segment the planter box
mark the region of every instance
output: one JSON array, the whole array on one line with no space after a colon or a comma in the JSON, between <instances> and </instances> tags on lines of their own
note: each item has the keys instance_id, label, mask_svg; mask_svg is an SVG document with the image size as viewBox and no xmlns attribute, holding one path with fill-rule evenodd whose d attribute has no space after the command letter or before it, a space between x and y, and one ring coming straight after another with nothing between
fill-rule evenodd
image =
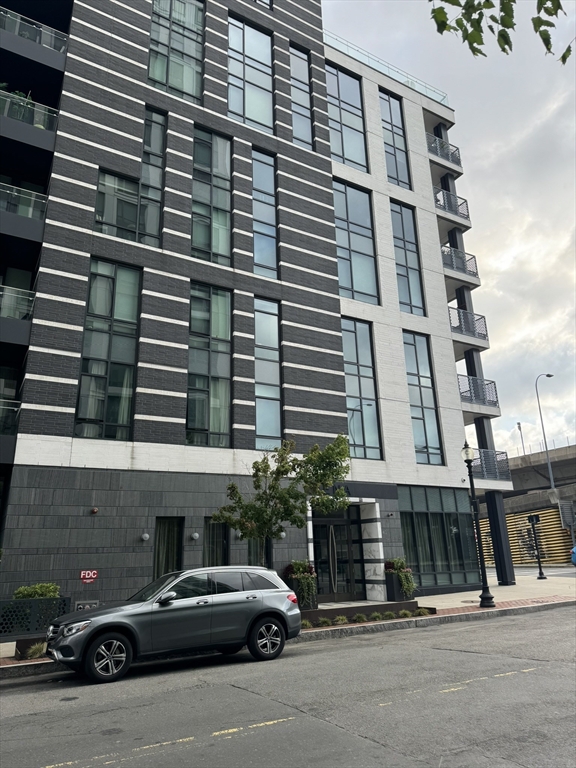
<instances>
[{"instance_id":1,"label":"planter box","mask_svg":"<svg viewBox=\"0 0 576 768\"><path fill-rule=\"evenodd\" d=\"M303 598L300 586L299 579L289 578L286 581L287 585L294 591L298 598L299 607L301 611L316 610L318 606L318 600L316 592L306 600Z\"/></svg>"},{"instance_id":2,"label":"planter box","mask_svg":"<svg viewBox=\"0 0 576 768\"><path fill-rule=\"evenodd\" d=\"M404 602L413 598L411 597L406 597L402 591L400 581L397 573L385 572L386 588L388 601L399 602Z\"/></svg>"},{"instance_id":3,"label":"planter box","mask_svg":"<svg viewBox=\"0 0 576 768\"><path fill-rule=\"evenodd\" d=\"M70 597L59 597L57 598L44 598L13 600L0 600L0 642L23 639L45 635L48 627L54 619L70 611Z\"/></svg>"}]
</instances>

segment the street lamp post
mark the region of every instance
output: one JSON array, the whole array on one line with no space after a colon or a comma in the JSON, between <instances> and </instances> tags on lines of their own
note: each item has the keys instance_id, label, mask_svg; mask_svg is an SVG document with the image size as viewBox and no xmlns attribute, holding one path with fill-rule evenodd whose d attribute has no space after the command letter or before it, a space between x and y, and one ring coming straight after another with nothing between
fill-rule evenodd
<instances>
[{"instance_id":1,"label":"street lamp post","mask_svg":"<svg viewBox=\"0 0 576 768\"><path fill-rule=\"evenodd\" d=\"M542 413L538 389L538 380L543 376L548 378L552 378L553 374L547 373L538 375L535 381L535 387L542 430L549 474L550 486L552 492L555 488L553 473L550 459L548 449Z\"/></svg>"},{"instance_id":2,"label":"street lamp post","mask_svg":"<svg viewBox=\"0 0 576 768\"><path fill-rule=\"evenodd\" d=\"M470 447L466 441L461 452L461 456L467 467L470 485L471 499L471 506L473 511L479 558L482 582L482 591L480 595L480 608L490 608L495 607L494 599L489 590L485 562L481 533L478 502L476 497L472 469L472 464L475 454L474 449Z\"/></svg>"}]
</instances>

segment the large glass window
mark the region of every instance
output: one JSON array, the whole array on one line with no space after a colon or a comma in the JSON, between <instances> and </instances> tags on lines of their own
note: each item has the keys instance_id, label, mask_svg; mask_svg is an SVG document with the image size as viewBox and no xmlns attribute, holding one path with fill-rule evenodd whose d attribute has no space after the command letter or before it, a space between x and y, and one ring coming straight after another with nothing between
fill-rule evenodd
<instances>
[{"instance_id":1,"label":"large glass window","mask_svg":"<svg viewBox=\"0 0 576 768\"><path fill-rule=\"evenodd\" d=\"M187 444L219 447L230 447L230 391L231 369L231 296L229 291L196 283L191 283L191 305L188 392Z\"/></svg>"},{"instance_id":2,"label":"large glass window","mask_svg":"<svg viewBox=\"0 0 576 768\"><path fill-rule=\"evenodd\" d=\"M140 286L140 271L94 258L91 263L90 285L82 353L82 370L76 418L75 435L79 437L130 440L131 434L136 357L137 327Z\"/></svg>"},{"instance_id":3,"label":"large glass window","mask_svg":"<svg viewBox=\"0 0 576 768\"><path fill-rule=\"evenodd\" d=\"M425 314L419 255L415 222L415 215L413 209L395 202L390 202L391 212L399 299L401 311L422 316Z\"/></svg>"},{"instance_id":4,"label":"large glass window","mask_svg":"<svg viewBox=\"0 0 576 768\"><path fill-rule=\"evenodd\" d=\"M256 409L256 449L267 450L280 446L282 433L281 428L280 350L279 327L279 307L277 303L255 298L255 379Z\"/></svg>"},{"instance_id":5,"label":"large glass window","mask_svg":"<svg viewBox=\"0 0 576 768\"><path fill-rule=\"evenodd\" d=\"M192 101L200 102L202 91L202 75L204 8L202 3L195 0L153 0L153 5L148 76L151 82L157 87Z\"/></svg>"},{"instance_id":6,"label":"large glass window","mask_svg":"<svg viewBox=\"0 0 576 768\"><path fill-rule=\"evenodd\" d=\"M355 320L342 318L342 330L347 406L350 455L357 458L381 459L380 442L375 375L369 324Z\"/></svg>"},{"instance_id":7,"label":"large glass window","mask_svg":"<svg viewBox=\"0 0 576 768\"><path fill-rule=\"evenodd\" d=\"M378 303L375 251L369 193L336 181L333 185L338 263L339 287L340 295L374 304Z\"/></svg>"},{"instance_id":8,"label":"large glass window","mask_svg":"<svg viewBox=\"0 0 576 768\"><path fill-rule=\"evenodd\" d=\"M254 273L277 279L276 201L275 196L275 164L273 158L255 150L252 154L253 160L253 233Z\"/></svg>"},{"instance_id":9,"label":"large glass window","mask_svg":"<svg viewBox=\"0 0 576 768\"><path fill-rule=\"evenodd\" d=\"M231 144L230 140L195 127L194 138L192 205L192 256L225 265L230 265L231 231L230 227L231 193Z\"/></svg>"},{"instance_id":10,"label":"large glass window","mask_svg":"<svg viewBox=\"0 0 576 768\"><path fill-rule=\"evenodd\" d=\"M330 136L332 159L333 159L363 171L367 171L367 165L362 101L360 80L347 74L333 66L326 64L326 72Z\"/></svg>"},{"instance_id":11,"label":"large glass window","mask_svg":"<svg viewBox=\"0 0 576 768\"><path fill-rule=\"evenodd\" d=\"M403 336L414 443L417 463L443 465L443 460L435 392L430 359L428 340L425 336L404 331Z\"/></svg>"},{"instance_id":12,"label":"large glass window","mask_svg":"<svg viewBox=\"0 0 576 768\"><path fill-rule=\"evenodd\" d=\"M380 92L380 99L382 126L384 136L388 181L406 189L411 189L407 152L405 130L402 112L401 99L386 93Z\"/></svg>"},{"instance_id":13,"label":"large glass window","mask_svg":"<svg viewBox=\"0 0 576 768\"><path fill-rule=\"evenodd\" d=\"M184 528L184 517L156 517L154 552L154 580L165 574L180 570L182 566L183 534ZM153 593L144 598L149 600Z\"/></svg>"},{"instance_id":14,"label":"large glass window","mask_svg":"<svg viewBox=\"0 0 576 768\"><path fill-rule=\"evenodd\" d=\"M293 139L294 143L312 149L312 122L311 107L309 61L307 54L291 46L290 51L291 88Z\"/></svg>"},{"instance_id":15,"label":"large glass window","mask_svg":"<svg viewBox=\"0 0 576 768\"><path fill-rule=\"evenodd\" d=\"M228 116L270 133L273 127L272 44L271 37L240 21L229 17L228 82Z\"/></svg>"}]
</instances>

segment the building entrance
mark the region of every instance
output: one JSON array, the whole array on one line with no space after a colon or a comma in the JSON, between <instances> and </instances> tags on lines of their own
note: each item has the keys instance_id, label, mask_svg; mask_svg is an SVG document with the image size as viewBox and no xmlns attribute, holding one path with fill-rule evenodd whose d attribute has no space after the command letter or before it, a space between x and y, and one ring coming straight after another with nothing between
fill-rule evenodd
<instances>
[{"instance_id":1,"label":"building entrance","mask_svg":"<svg viewBox=\"0 0 576 768\"><path fill-rule=\"evenodd\" d=\"M321 515L313 516L314 561L318 579L318 597L320 602L341 602L366 599L359 507L349 507L341 516L325 517Z\"/></svg>"}]
</instances>

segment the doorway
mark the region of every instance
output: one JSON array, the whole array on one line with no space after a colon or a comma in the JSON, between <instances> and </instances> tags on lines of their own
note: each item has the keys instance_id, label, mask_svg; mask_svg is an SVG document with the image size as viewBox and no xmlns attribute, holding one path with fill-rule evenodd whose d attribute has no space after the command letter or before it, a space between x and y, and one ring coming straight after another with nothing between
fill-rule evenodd
<instances>
[{"instance_id":1,"label":"doorway","mask_svg":"<svg viewBox=\"0 0 576 768\"><path fill-rule=\"evenodd\" d=\"M318 578L318 595L320 602L346 602L366 599L366 595L360 519L360 508L352 506L338 516L325 517L321 515L313 515L314 562Z\"/></svg>"},{"instance_id":2,"label":"doorway","mask_svg":"<svg viewBox=\"0 0 576 768\"><path fill-rule=\"evenodd\" d=\"M184 529L184 518L176 517L156 517L155 539L154 562L154 580L167 573L181 570L182 566L183 533Z\"/></svg>"}]
</instances>

